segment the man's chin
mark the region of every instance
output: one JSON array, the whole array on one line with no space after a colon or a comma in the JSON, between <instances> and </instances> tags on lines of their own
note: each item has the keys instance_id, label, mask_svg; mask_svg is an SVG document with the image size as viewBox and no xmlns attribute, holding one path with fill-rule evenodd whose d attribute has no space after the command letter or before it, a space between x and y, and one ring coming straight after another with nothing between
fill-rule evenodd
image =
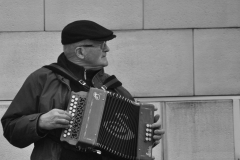
<instances>
[{"instance_id":1,"label":"man's chin","mask_svg":"<svg viewBox=\"0 0 240 160\"><path fill-rule=\"evenodd\" d=\"M108 66L108 64L104 64L104 65L93 66L90 68L89 69L95 70L99 70L107 66Z\"/></svg>"}]
</instances>

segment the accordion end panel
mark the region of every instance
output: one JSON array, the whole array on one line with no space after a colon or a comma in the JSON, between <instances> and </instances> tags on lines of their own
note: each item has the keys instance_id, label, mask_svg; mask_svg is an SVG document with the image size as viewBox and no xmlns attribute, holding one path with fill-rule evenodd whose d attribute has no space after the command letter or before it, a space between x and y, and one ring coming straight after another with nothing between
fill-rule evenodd
<instances>
[{"instance_id":1,"label":"accordion end panel","mask_svg":"<svg viewBox=\"0 0 240 160\"><path fill-rule=\"evenodd\" d=\"M89 92L73 92L71 93L71 97L68 106L67 111L71 114L73 118L70 122L70 126L67 128L63 130L60 140L65 141L72 145L77 146L92 146L96 145L96 142L103 111L105 102L106 95L107 93L102 90L100 90L92 88Z\"/></svg>"},{"instance_id":2,"label":"accordion end panel","mask_svg":"<svg viewBox=\"0 0 240 160\"><path fill-rule=\"evenodd\" d=\"M154 105L150 104L141 104L139 115L139 129L138 127L139 133L138 139L137 154L137 159L140 160L152 160L152 149L153 141L152 139L153 135L153 131L151 128L151 124L155 123L154 122Z\"/></svg>"},{"instance_id":3,"label":"accordion end panel","mask_svg":"<svg viewBox=\"0 0 240 160\"><path fill-rule=\"evenodd\" d=\"M68 105L67 112L71 114L73 118L70 122L70 123L69 127L63 130L60 139L60 141L65 141L72 145L76 145L78 142L79 133L81 126L82 119L85 107L87 95L87 92L72 92L71 95Z\"/></svg>"}]
</instances>

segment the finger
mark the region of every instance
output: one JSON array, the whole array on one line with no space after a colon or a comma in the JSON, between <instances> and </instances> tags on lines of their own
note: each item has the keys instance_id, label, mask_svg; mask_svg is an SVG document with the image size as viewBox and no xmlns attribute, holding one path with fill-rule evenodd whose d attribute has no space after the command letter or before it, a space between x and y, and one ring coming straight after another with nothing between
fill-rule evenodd
<instances>
[{"instance_id":1,"label":"finger","mask_svg":"<svg viewBox=\"0 0 240 160\"><path fill-rule=\"evenodd\" d=\"M72 115L66 111L65 112L64 114L70 117L71 119L72 117Z\"/></svg>"},{"instance_id":2,"label":"finger","mask_svg":"<svg viewBox=\"0 0 240 160\"><path fill-rule=\"evenodd\" d=\"M163 130L154 130L154 135L161 135L165 133L165 131Z\"/></svg>"},{"instance_id":3,"label":"finger","mask_svg":"<svg viewBox=\"0 0 240 160\"><path fill-rule=\"evenodd\" d=\"M151 126L152 129L161 129L161 123L153 123Z\"/></svg>"},{"instance_id":4,"label":"finger","mask_svg":"<svg viewBox=\"0 0 240 160\"><path fill-rule=\"evenodd\" d=\"M58 113L57 117L60 119L72 120L70 119L72 119L72 115L68 113L65 111L64 112Z\"/></svg>"},{"instance_id":5,"label":"finger","mask_svg":"<svg viewBox=\"0 0 240 160\"><path fill-rule=\"evenodd\" d=\"M161 140L162 136L163 135L154 135L153 138L156 142L157 141Z\"/></svg>"},{"instance_id":6,"label":"finger","mask_svg":"<svg viewBox=\"0 0 240 160\"><path fill-rule=\"evenodd\" d=\"M160 119L160 115L158 114L157 113L154 117L154 122L156 122Z\"/></svg>"},{"instance_id":7,"label":"finger","mask_svg":"<svg viewBox=\"0 0 240 160\"><path fill-rule=\"evenodd\" d=\"M55 124L65 125L69 125L70 121L65 119L56 119L55 122Z\"/></svg>"},{"instance_id":8,"label":"finger","mask_svg":"<svg viewBox=\"0 0 240 160\"><path fill-rule=\"evenodd\" d=\"M160 143L160 141L156 141L153 143L153 147L154 147Z\"/></svg>"},{"instance_id":9,"label":"finger","mask_svg":"<svg viewBox=\"0 0 240 160\"><path fill-rule=\"evenodd\" d=\"M57 113L69 116L70 117L72 117L72 115L66 111L59 109L54 109Z\"/></svg>"},{"instance_id":10,"label":"finger","mask_svg":"<svg viewBox=\"0 0 240 160\"><path fill-rule=\"evenodd\" d=\"M160 140L155 140L157 141L154 141L155 146L156 145L160 143Z\"/></svg>"},{"instance_id":11,"label":"finger","mask_svg":"<svg viewBox=\"0 0 240 160\"><path fill-rule=\"evenodd\" d=\"M55 112L60 114L64 114L65 111L61 109L53 108L55 109L50 110L55 113Z\"/></svg>"},{"instance_id":12,"label":"finger","mask_svg":"<svg viewBox=\"0 0 240 160\"><path fill-rule=\"evenodd\" d=\"M68 123L67 125L59 124L55 124L57 125L53 125L55 126L51 129L64 128L69 128L69 127Z\"/></svg>"}]
</instances>

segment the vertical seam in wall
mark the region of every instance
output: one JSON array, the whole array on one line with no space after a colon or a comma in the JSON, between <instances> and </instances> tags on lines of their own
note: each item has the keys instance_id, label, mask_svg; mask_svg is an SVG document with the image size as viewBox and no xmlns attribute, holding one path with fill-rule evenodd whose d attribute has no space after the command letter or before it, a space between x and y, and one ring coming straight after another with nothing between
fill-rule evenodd
<instances>
[{"instance_id":1,"label":"vertical seam in wall","mask_svg":"<svg viewBox=\"0 0 240 160\"><path fill-rule=\"evenodd\" d=\"M144 31L144 0L142 0L142 28Z\"/></svg>"},{"instance_id":2,"label":"vertical seam in wall","mask_svg":"<svg viewBox=\"0 0 240 160\"><path fill-rule=\"evenodd\" d=\"M194 29L192 29L192 47L193 61L193 96L197 95L195 93L195 59L194 55L195 57L194 46Z\"/></svg>"},{"instance_id":3,"label":"vertical seam in wall","mask_svg":"<svg viewBox=\"0 0 240 160\"><path fill-rule=\"evenodd\" d=\"M45 19L45 0L43 0L43 19L44 31L46 31L45 24L46 24Z\"/></svg>"}]
</instances>

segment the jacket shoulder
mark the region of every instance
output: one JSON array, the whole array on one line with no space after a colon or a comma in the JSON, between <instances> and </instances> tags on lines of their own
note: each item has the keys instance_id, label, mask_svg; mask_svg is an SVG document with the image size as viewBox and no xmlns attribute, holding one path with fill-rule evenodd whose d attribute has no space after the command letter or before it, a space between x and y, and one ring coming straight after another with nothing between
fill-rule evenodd
<instances>
[{"instance_id":1,"label":"jacket shoulder","mask_svg":"<svg viewBox=\"0 0 240 160\"><path fill-rule=\"evenodd\" d=\"M46 68L42 67L43 68L40 68L36 70L29 75L28 80L29 78L33 80L35 80L33 79L38 80L45 81L51 79L56 79L56 74L54 73L50 70Z\"/></svg>"}]
</instances>

